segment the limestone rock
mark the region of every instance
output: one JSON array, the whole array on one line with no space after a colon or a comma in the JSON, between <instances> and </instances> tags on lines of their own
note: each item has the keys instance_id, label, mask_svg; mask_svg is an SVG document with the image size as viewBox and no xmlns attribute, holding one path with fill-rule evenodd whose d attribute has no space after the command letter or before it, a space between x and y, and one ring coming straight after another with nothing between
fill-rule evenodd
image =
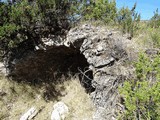
<instances>
[{"instance_id":1,"label":"limestone rock","mask_svg":"<svg viewBox=\"0 0 160 120\"><path fill-rule=\"evenodd\" d=\"M56 103L53 107L54 109L51 116L51 120L64 120L67 114L68 114L68 110L69 111L67 106L62 102L60 102Z\"/></svg>"},{"instance_id":2,"label":"limestone rock","mask_svg":"<svg viewBox=\"0 0 160 120\"><path fill-rule=\"evenodd\" d=\"M30 120L34 117L35 117L38 112L36 109L36 108L33 107L29 109L25 114L21 116L20 120Z\"/></svg>"},{"instance_id":3,"label":"limestone rock","mask_svg":"<svg viewBox=\"0 0 160 120\"><path fill-rule=\"evenodd\" d=\"M151 55L156 55L160 53L160 49L147 49L145 52L146 54Z\"/></svg>"},{"instance_id":4,"label":"limestone rock","mask_svg":"<svg viewBox=\"0 0 160 120\"><path fill-rule=\"evenodd\" d=\"M129 39L127 39L122 36L116 33L119 33L117 32L112 32L107 30L103 28L95 27L88 25L84 25L79 27L78 27L71 30L68 34L68 44L71 46L77 47L86 58L90 66L90 68L93 72L93 78L92 85L95 89L95 91L91 93L91 95L93 102L97 109L93 117L94 120L115 120L118 114L118 110L123 110L116 105L120 102L119 101L118 86L122 84L125 78L128 74L128 73L124 71L128 71L127 68L123 67L123 62L129 58L125 49L125 42ZM78 42L79 40L79 44L77 44Z\"/></svg>"},{"instance_id":5,"label":"limestone rock","mask_svg":"<svg viewBox=\"0 0 160 120\"><path fill-rule=\"evenodd\" d=\"M2 65L4 64L0 62L0 74L4 74L5 75L6 74L6 70L4 65Z\"/></svg>"}]
</instances>

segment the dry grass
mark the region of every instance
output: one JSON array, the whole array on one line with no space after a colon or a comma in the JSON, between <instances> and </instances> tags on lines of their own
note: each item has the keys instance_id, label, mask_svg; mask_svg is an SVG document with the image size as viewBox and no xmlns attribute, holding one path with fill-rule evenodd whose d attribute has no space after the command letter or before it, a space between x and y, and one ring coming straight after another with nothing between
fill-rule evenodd
<instances>
[{"instance_id":1,"label":"dry grass","mask_svg":"<svg viewBox=\"0 0 160 120\"><path fill-rule=\"evenodd\" d=\"M137 31L137 35L132 38L131 40L127 40L123 41L124 44L122 45L125 45L125 49L129 57L129 58L133 59L133 61L137 59L139 51L140 52L144 52L148 49L156 48L156 45L153 44L159 43L160 45L160 29L151 28L146 25L147 24L142 24L141 27L141 29ZM158 44L157 45L158 47Z\"/></svg>"},{"instance_id":2,"label":"dry grass","mask_svg":"<svg viewBox=\"0 0 160 120\"><path fill-rule=\"evenodd\" d=\"M156 44L156 42L160 44L160 34L159 36L160 32L160 28L152 28L146 25L148 24L146 22L145 24L141 24L141 28L142 29L138 30L138 35L134 37L135 44L137 44L139 52L140 51L142 51L146 49L149 49L157 47L155 44ZM156 38L152 36L155 36L156 34Z\"/></svg>"},{"instance_id":3,"label":"dry grass","mask_svg":"<svg viewBox=\"0 0 160 120\"><path fill-rule=\"evenodd\" d=\"M47 101L43 98L44 86L41 87L31 86L27 84L18 83L14 81L9 80L1 76L0 79L0 107L1 105L0 114L0 120L18 120L22 114L23 114L29 109L32 107L36 107L38 110L42 109L39 113L34 119L35 120L49 120L52 112L53 106L57 101L63 101L69 108L69 115L67 116L67 120L91 120L94 109L91 101L88 94L86 94L85 90L81 85L79 82L78 78L72 78L63 82L63 83L57 85L56 91L60 90L62 96L59 97L59 99L55 99ZM63 89L65 90L61 90L61 87L65 88Z\"/></svg>"},{"instance_id":4,"label":"dry grass","mask_svg":"<svg viewBox=\"0 0 160 120\"><path fill-rule=\"evenodd\" d=\"M92 117L94 110L92 103L90 100L90 99L89 95L85 93L85 89L80 85L79 81L76 80L78 79L74 79L70 81L64 83L64 86L66 86L66 90L64 90L68 93L63 97L62 96L62 101L66 103L69 107L70 111L67 120L92 120Z\"/></svg>"}]
</instances>

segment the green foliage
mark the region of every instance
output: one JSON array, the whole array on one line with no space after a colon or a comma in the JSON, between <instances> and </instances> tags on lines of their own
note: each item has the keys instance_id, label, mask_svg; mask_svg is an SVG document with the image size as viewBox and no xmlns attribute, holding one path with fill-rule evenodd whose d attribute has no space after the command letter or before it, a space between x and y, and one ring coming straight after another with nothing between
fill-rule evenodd
<instances>
[{"instance_id":1,"label":"green foliage","mask_svg":"<svg viewBox=\"0 0 160 120\"><path fill-rule=\"evenodd\" d=\"M131 36L132 37L137 33L135 32L139 29L140 15L135 11L136 7L136 2L134 5L132 9L130 10L127 6L126 8L124 7L122 8L118 11L116 7L116 3L115 0L90 0L90 1L87 5L85 2L87 1L83 0L85 1L82 5L82 17L84 20L97 21L102 21L103 23L112 24L110 23L118 24L122 30L123 33L129 33Z\"/></svg>"},{"instance_id":2,"label":"green foliage","mask_svg":"<svg viewBox=\"0 0 160 120\"><path fill-rule=\"evenodd\" d=\"M6 46L11 47L15 46L15 43L13 41L12 39L11 41L12 35L14 35L15 32L19 30L19 26L17 26L14 24L6 24L4 25L2 26L4 27L0 27L0 40L2 40L8 43L5 45L4 43L3 46Z\"/></svg>"},{"instance_id":3,"label":"green foliage","mask_svg":"<svg viewBox=\"0 0 160 120\"><path fill-rule=\"evenodd\" d=\"M119 89L121 94L124 98L124 104L126 109L124 113L121 117L125 120L159 120L160 118L160 68L159 70L160 64L160 56L158 55L153 59L152 60L144 54L140 54L139 59L135 64L136 72L136 80L126 81L123 86Z\"/></svg>"},{"instance_id":4,"label":"green foliage","mask_svg":"<svg viewBox=\"0 0 160 120\"><path fill-rule=\"evenodd\" d=\"M6 24L2 27L0 27L0 39L3 39L4 36L8 36L8 37L17 30L18 30L17 26L14 24Z\"/></svg>"},{"instance_id":5,"label":"green foliage","mask_svg":"<svg viewBox=\"0 0 160 120\"><path fill-rule=\"evenodd\" d=\"M159 34L155 33L151 35L151 36L154 46L159 47L160 47L160 38Z\"/></svg>"},{"instance_id":6,"label":"green foliage","mask_svg":"<svg viewBox=\"0 0 160 120\"><path fill-rule=\"evenodd\" d=\"M26 0L23 1L18 3L11 6L11 11L9 13L10 22L13 23L14 23L21 26L21 27L25 27L23 28L27 27L33 23L36 22L36 16L38 16L37 13L38 15L37 6L35 5L30 5L28 1Z\"/></svg>"},{"instance_id":7,"label":"green foliage","mask_svg":"<svg viewBox=\"0 0 160 120\"><path fill-rule=\"evenodd\" d=\"M126 8L124 7L121 8L118 12L117 20L122 29L122 32L125 33L130 33L131 37L133 37L136 31L137 29L138 31L138 28L140 20L140 14L139 14L135 11L136 7L136 2L131 10L127 7Z\"/></svg>"},{"instance_id":8,"label":"green foliage","mask_svg":"<svg viewBox=\"0 0 160 120\"><path fill-rule=\"evenodd\" d=\"M116 7L116 3L115 0L110 1L108 0L95 0L97 1L91 0L89 4L88 5L83 8L85 8L84 11L85 11L84 18L86 20L99 20L104 22L107 23L115 22L117 11Z\"/></svg>"},{"instance_id":9,"label":"green foliage","mask_svg":"<svg viewBox=\"0 0 160 120\"><path fill-rule=\"evenodd\" d=\"M149 23L149 25L153 28L159 28L160 26L160 16L158 11L158 7L155 12L154 13L154 14Z\"/></svg>"},{"instance_id":10,"label":"green foliage","mask_svg":"<svg viewBox=\"0 0 160 120\"><path fill-rule=\"evenodd\" d=\"M22 37L19 36L27 36L27 35L24 31L28 32L29 34L29 30L32 31L31 28L31 22L36 22L31 20L33 20L33 15L31 15L35 9L32 6L32 9L30 4L29 6L29 2L25 1L19 2L17 4L9 5L7 3L1 6L2 9L5 8L2 12L1 10L1 15L0 17L4 20L1 22L0 31L0 42L2 43L0 47L3 49L9 49L17 46L17 44L18 44L25 40L27 40ZM7 18L4 17L7 16Z\"/></svg>"},{"instance_id":11,"label":"green foliage","mask_svg":"<svg viewBox=\"0 0 160 120\"><path fill-rule=\"evenodd\" d=\"M68 0L36 0L31 2L28 0L22 0L15 3L0 3L0 48L4 50L8 50L19 46L22 42L26 41L30 41L34 44L39 43L41 37L46 36L51 33L54 34L65 34L61 31L64 31L69 28L68 13L70 9Z\"/></svg>"},{"instance_id":12,"label":"green foliage","mask_svg":"<svg viewBox=\"0 0 160 120\"><path fill-rule=\"evenodd\" d=\"M155 31L157 32L155 32L151 34L151 39L153 43L153 46L159 48L160 48L160 36L159 32Z\"/></svg>"},{"instance_id":13,"label":"green foliage","mask_svg":"<svg viewBox=\"0 0 160 120\"><path fill-rule=\"evenodd\" d=\"M115 23L117 19L117 11L116 4L115 0L89 0L91 1L85 0L78 1L70 0L71 1L65 0L36 0L32 1L26 0L19 0L15 3L0 3L0 18L1 16L0 25L0 47L3 49L8 49L16 47L20 44L25 41L32 41L33 44L40 43L40 38L52 34L57 35L57 34L61 35L65 34L65 30L70 28L71 22L76 22L80 19L85 20L101 21L105 23ZM135 12L136 4L132 10L125 8L121 9L118 13L118 19L119 25L123 27L123 32L129 32L133 36L134 32L137 28L137 23L140 19L140 16Z\"/></svg>"}]
</instances>

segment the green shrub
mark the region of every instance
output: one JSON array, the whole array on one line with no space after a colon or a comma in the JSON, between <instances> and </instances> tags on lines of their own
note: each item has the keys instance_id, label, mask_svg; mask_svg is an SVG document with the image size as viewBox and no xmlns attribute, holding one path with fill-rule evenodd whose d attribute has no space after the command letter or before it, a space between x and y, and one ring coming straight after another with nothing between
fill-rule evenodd
<instances>
[{"instance_id":1,"label":"green shrub","mask_svg":"<svg viewBox=\"0 0 160 120\"><path fill-rule=\"evenodd\" d=\"M123 87L120 87L120 92L124 99L124 103L125 107L126 108L124 113L121 117L121 119L128 120L159 120L160 118L160 68L159 70L160 64L160 56L158 55L153 59L151 60L150 58L143 54L142 53L139 57L139 60L135 63L136 73L136 78L137 79L124 82L124 83Z\"/></svg>"},{"instance_id":2,"label":"green shrub","mask_svg":"<svg viewBox=\"0 0 160 120\"><path fill-rule=\"evenodd\" d=\"M83 15L84 20L88 20L97 21L97 20L99 21L103 21L105 23L110 23L115 22L116 17L117 15L117 11L116 4L115 0L110 1L108 0L96 0L98 1L91 0L89 4L86 6L84 6L84 11L85 13Z\"/></svg>"},{"instance_id":3,"label":"green shrub","mask_svg":"<svg viewBox=\"0 0 160 120\"><path fill-rule=\"evenodd\" d=\"M153 32L155 33L151 34L151 39L153 43L153 46L159 48L160 48L160 34L157 32Z\"/></svg>"},{"instance_id":4,"label":"green shrub","mask_svg":"<svg viewBox=\"0 0 160 120\"><path fill-rule=\"evenodd\" d=\"M69 29L68 15L68 13L70 9L69 5L72 4L66 0L40 0L30 1L26 0L22 0L15 3L0 3L0 49L7 51L8 50L17 47L23 42L27 42L32 43L36 45L40 42L40 38L52 33L53 34L65 34L61 32Z\"/></svg>"},{"instance_id":5,"label":"green shrub","mask_svg":"<svg viewBox=\"0 0 160 120\"><path fill-rule=\"evenodd\" d=\"M139 28L140 16L141 15L135 12L136 6L136 2L131 10L127 7L125 7L127 8L123 7L118 11L117 19L118 23L121 28L123 33L129 33L131 36L132 37L134 36L136 32Z\"/></svg>"},{"instance_id":6,"label":"green shrub","mask_svg":"<svg viewBox=\"0 0 160 120\"><path fill-rule=\"evenodd\" d=\"M158 11L158 7L155 12L154 13L154 14L149 23L149 27L150 26L153 28L159 28L160 26L160 16Z\"/></svg>"}]
</instances>

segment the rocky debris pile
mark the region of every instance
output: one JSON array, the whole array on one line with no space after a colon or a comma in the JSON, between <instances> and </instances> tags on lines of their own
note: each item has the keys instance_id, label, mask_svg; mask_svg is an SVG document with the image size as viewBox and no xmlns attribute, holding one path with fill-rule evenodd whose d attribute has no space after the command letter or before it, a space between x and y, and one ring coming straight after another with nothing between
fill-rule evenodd
<instances>
[{"instance_id":1,"label":"rocky debris pile","mask_svg":"<svg viewBox=\"0 0 160 120\"><path fill-rule=\"evenodd\" d=\"M51 40L51 38L43 40L38 46L43 46L42 49L34 49L30 50L26 45L27 52L22 51L24 55L11 59L7 59L12 67L8 67L10 69L11 76L16 76L24 80L39 81L46 80L46 78L50 80L54 76L54 72L63 73L71 70L73 72L80 72L91 82L85 82L93 87L94 87L94 91L91 93L91 97L97 109L96 113L93 115L94 120L114 120L118 115L118 113L124 109L120 104L120 98L117 87L122 84L126 77L130 76L130 72L124 62L128 60L128 54L126 48L126 43L129 43L130 40L124 37L115 31L110 31L103 27L95 27L87 24L80 26L76 27L70 30L67 35L61 42L56 45L56 42L52 41L56 41L56 37ZM86 72L91 71L92 75L90 77ZM87 67L87 70L82 70ZM16 54L16 50L14 54Z\"/></svg>"}]
</instances>

